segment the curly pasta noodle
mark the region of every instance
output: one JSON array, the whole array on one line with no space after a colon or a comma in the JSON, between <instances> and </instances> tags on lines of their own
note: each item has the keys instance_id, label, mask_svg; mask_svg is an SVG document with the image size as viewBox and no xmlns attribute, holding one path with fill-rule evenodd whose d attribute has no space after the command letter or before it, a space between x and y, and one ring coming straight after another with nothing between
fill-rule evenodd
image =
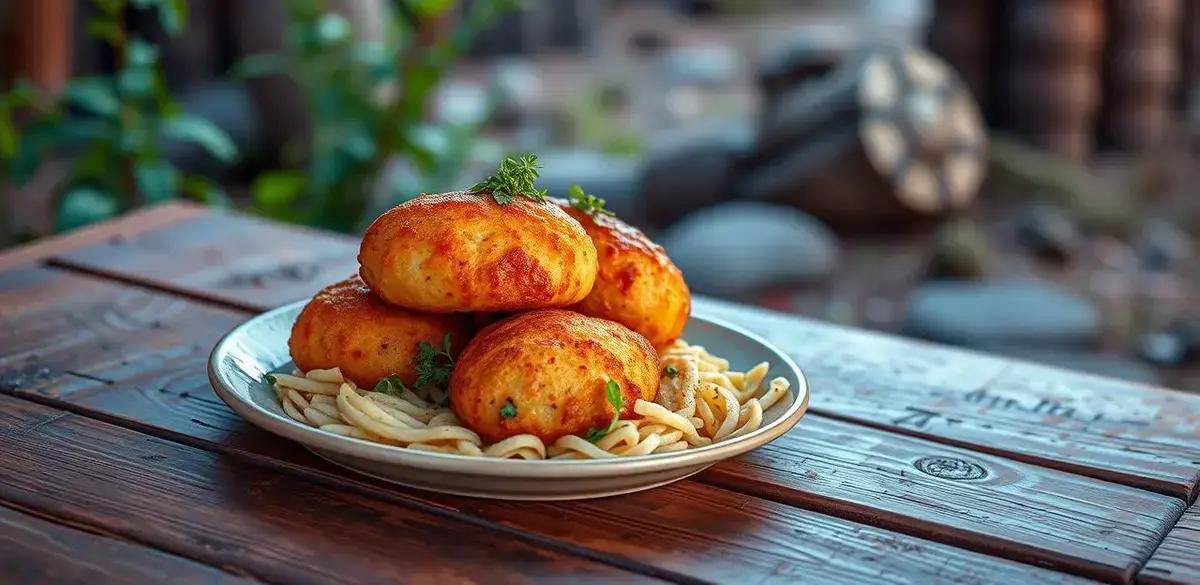
<instances>
[{"instance_id":1,"label":"curly pasta noodle","mask_svg":"<svg viewBox=\"0 0 1200 585\"><path fill-rule=\"evenodd\" d=\"M659 355L663 373L656 401L637 400L633 410L640 418L620 420L610 432L593 442L576 435L563 436L548 446L535 435L517 435L487 446L476 433L461 425L449 407L438 406L434 399L405 388L398 395L362 389L343 377L339 368L273 374L272 387L285 413L295 420L330 433L417 450L473 456L535 460L548 459L600 459L675 452L741 436L759 429L765 412L790 394L790 384L784 377L775 378L763 385L770 366L765 361L744 372L730 370L728 361L707 352L705 348L678 341Z\"/></svg>"}]
</instances>

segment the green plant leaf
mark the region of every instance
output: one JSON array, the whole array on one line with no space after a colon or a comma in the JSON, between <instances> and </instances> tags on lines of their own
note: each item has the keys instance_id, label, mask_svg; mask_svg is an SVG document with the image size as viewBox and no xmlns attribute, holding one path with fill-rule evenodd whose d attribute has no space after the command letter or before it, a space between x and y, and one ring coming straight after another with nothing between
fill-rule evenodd
<instances>
[{"instance_id":1,"label":"green plant leaf","mask_svg":"<svg viewBox=\"0 0 1200 585\"><path fill-rule=\"evenodd\" d=\"M121 71L118 75L118 87L123 94L136 98L143 98L150 95L154 87L154 75L153 71L145 68L128 68Z\"/></svg>"},{"instance_id":2,"label":"green plant leaf","mask_svg":"<svg viewBox=\"0 0 1200 585\"><path fill-rule=\"evenodd\" d=\"M429 18L439 16L457 4L454 0L404 0L404 4L412 11L419 16L425 18Z\"/></svg>"},{"instance_id":3,"label":"green plant leaf","mask_svg":"<svg viewBox=\"0 0 1200 585\"><path fill-rule=\"evenodd\" d=\"M259 53L246 57L234 65L229 73L235 77L243 79L283 73L287 71L290 60L286 55L275 53Z\"/></svg>"},{"instance_id":4,"label":"green plant leaf","mask_svg":"<svg viewBox=\"0 0 1200 585\"><path fill-rule=\"evenodd\" d=\"M166 120L161 129L163 136L198 144L219 160L226 162L230 162L236 159L238 155L237 149L230 137L216 125L202 117L186 114L182 114Z\"/></svg>"},{"instance_id":5,"label":"green plant leaf","mask_svg":"<svg viewBox=\"0 0 1200 585\"><path fill-rule=\"evenodd\" d=\"M158 0L157 3L159 21L168 34L175 36L179 35L185 30L187 19L187 7L186 0Z\"/></svg>"},{"instance_id":6,"label":"green plant leaf","mask_svg":"<svg viewBox=\"0 0 1200 585\"><path fill-rule=\"evenodd\" d=\"M299 171L291 170L265 171L255 179L252 186L252 191L255 203L263 209L281 208L292 204L303 192L307 183L307 178L305 174Z\"/></svg>"},{"instance_id":7,"label":"green plant leaf","mask_svg":"<svg viewBox=\"0 0 1200 585\"><path fill-rule=\"evenodd\" d=\"M314 31L317 42L322 45L332 45L346 40L350 37L352 30L350 22L344 17L339 14L333 12L329 12L322 15L316 23Z\"/></svg>"},{"instance_id":8,"label":"green plant leaf","mask_svg":"<svg viewBox=\"0 0 1200 585\"><path fill-rule=\"evenodd\" d=\"M94 114L105 116L114 116L119 112L120 104L110 79L97 77L74 79L66 89L64 94L68 101L82 109Z\"/></svg>"},{"instance_id":9,"label":"green plant leaf","mask_svg":"<svg viewBox=\"0 0 1200 585\"><path fill-rule=\"evenodd\" d=\"M155 45L137 37L133 37L130 41L127 48L127 59L130 67L150 67L157 63L159 56L159 50Z\"/></svg>"},{"instance_id":10,"label":"green plant leaf","mask_svg":"<svg viewBox=\"0 0 1200 585\"><path fill-rule=\"evenodd\" d=\"M124 42L125 36L123 31L119 25L115 22L110 20L98 18L93 18L86 23L86 33L92 37L106 42L110 45L119 45Z\"/></svg>"},{"instance_id":11,"label":"green plant leaf","mask_svg":"<svg viewBox=\"0 0 1200 585\"><path fill-rule=\"evenodd\" d=\"M152 161L136 164L134 170L135 182L143 200L148 203L155 203L168 200L176 197L179 191L180 183L180 172L166 161Z\"/></svg>"},{"instance_id":12,"label":"green plant leaf","mask_svg":"<svg viewBox=\"0 0 1200 585\"><path fill-rule=\"evenodd\" d=\"M180 189L189 197L215 207L227 208L231 207L232 203L227 194L215 183L204 177L196 175L183 176Z\"/></svg>"},{"instance_id":13,"label":"green plant leaf","mask_svg":"<svg viewBox=\"0 0 1200 585\"><path fill-rule=\"evenodd\" d=\"M115 194L84 186L75 187L64 193L58 207L56 215L56 230L65 231L108 219L117 215L120 210L118 199Z\"/></svg>"}]
</instances>

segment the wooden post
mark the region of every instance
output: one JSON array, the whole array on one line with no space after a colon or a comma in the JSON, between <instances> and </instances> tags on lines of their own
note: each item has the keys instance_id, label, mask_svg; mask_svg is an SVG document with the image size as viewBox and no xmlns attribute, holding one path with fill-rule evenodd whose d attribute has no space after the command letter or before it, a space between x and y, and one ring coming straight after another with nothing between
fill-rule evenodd
<instances>
[{"instance_id":1,"label":"wooden post","mask_svg":"<svg viewBox=\"0 0 1200 585\"><path fill-rule=\"evenodd\" d=\"M1101 132L1102 145L1120 150L1136 151L1151 148L1161 143L1174 115L1173 101L1180 72L1178 48L1182 10L1179 0L1110 0L1108 4L1108 46L1106 50L1104 96Z\"/></svg>"},{"instance_id":2,"label":"wooden post","mask_svg":"<svg viewBox=\"0 0 1200 585\"><path fill-rule=\"evenodd\" d=\"M1005 19L1008 48L1000 117L1004 126L1031 143L1077 160L1087 158L1094 149L1094 135L1100 95L1100 61L1105 35L1103 0L1012 0Z\"/></svg>"}]
</instances>

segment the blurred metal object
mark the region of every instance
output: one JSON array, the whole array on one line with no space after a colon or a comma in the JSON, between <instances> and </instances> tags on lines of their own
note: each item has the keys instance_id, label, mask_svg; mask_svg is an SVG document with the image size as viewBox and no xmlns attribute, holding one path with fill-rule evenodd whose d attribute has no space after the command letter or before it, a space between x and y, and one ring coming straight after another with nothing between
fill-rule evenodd
<instances>
[{"instance_id":1,"label":"blurred metal object","mask_svg":"<svg viewBox=\"0 0 1200 585\"><path fill-rule=\"evenodd\" d=\"M759 68L758 75L759 84L763 92L763 110L771 110L779 97L799 85L826 75L846 59L851 51L857 48L857 42L848 40L851 36L841 27L819 27L813 26L803 28Z\"/></svg>"},{"instance_id":2,"label":"blurred metal object","mask_svg":"<svg viewBox=\"0 0 1200 585\"><path fill-rule=\"evenodd\" d=\"M1178 0L1109 0L1108 5L1108 38L1105 60L1106 65L1103 110L1101 122L1101 141L1104 146L1124 151L1137 151L1150 149L1162 144L1172 119L1175 115L1174 100L1180 73L1179 45L1183 8Z\"/></svg>"},{"instance_id":3,"label":"blurred metal object","mask_svg":"<svg viewBox=\"0 0 1200 585\"><path fill-rule=\"evenodd\" d=\"M836 226L898 228L907 220L939 217L973 202L985 168L986 140L978 107L954 72L942 60L923 50L904 46L872 49L820 81L797 88L781 98L774 109L764 114L754 165L739 185L737 194L752 199L789 202Z\"/></svg>"},{"instance_id":4,"label":"blurred metal object","mask_svg":"<svg viewBox=\"0 0 1200 585\"><path fill-rule=\"evenodd\" d=\"M1011 0L1007 7L1004 34L1008 43L1004 76L1005 86L1001 92L1000 117L1004 126L1032 144L1077 160L1085 159L1094 151L1094 134L1100 99L1100 63L1105 36L1104 0Z\"/></svg>"}]
</instances>

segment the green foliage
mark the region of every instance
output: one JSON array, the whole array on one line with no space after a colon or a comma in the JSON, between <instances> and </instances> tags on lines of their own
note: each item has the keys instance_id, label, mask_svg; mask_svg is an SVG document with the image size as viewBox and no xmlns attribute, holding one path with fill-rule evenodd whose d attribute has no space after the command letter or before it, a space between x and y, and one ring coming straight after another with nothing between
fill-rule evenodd
<instances>
[{"instance_id":1,"label":"green foliage","mask_svg":"<svg viewBox=\"0 0 1200 585\"><path fill-rule=\"evenodd\" d=\"M612 216L616 214L604 207L606 200L585 192L581 186L577 184L572 184L568 191L568 197L572 206L593 217L598 213L604 215Z\"/></svg>"},{"instance_id":2,"label":"green foliage","mask_svg":"<svg viewBox=\"0 0 1200 585\"><path fill-rule=\"evenodd\" d=\"M70 173L57 196L56 229L69 229L108 218L136 206L175 198L182 194L208 203L222 204L227 200L218 187L206 178L183 173L163 157L161 145L167 138L196 143L219 159L231 162L238 154L230 138L208 120L183 114L167 88L160 69L158 47L128 33L123 24L126 9L153 10L168 33L179 34L187 24L185 0L92 0L100 14L86 24L87 33L111 46L117 67L113 75L73 79L58 98L42 94L27 82L19 82L0 97L0 155L6 175L17 184L30 180L44 159L53 158L68 161ZM13 115L19 111L33 116L19 132Z\"/></svg>"},{"instance_id":3,"label":"green foliage","mask_svg":"<svg viewBox=\"0 0 1200 585\"><path fill-rule=\"evenodd\" d=\"M547 190L536 188L535 183L539 175L538 157L534 154L527 154L517 158L507 157L502 160L495 174L472 186L469 191L491 195L498 204L509 204L518 196L523 196L538 202L545 202L547 195Z\"/></svg>"},{"instance_id":4,"label":"green foliage","mask_svg":"<svg viewBox=\"0 0 1200 585\"><path fill-rule=\"evenodd\" d=\"M587 431L585 438L589 441L594 443L608 434L614 429L619 421L620 414L624 406L624 398L619 385L616 381L609 379L605 386L605 396L608 403L613 407L614 411L611 421L607 427L601 428L593 427Z\"/></svg>"},{"instance_id":5,"label":"green foliage","mask_svg":"<svg viewBox=\"0 0 1200 585\"><path fill-rule=\"evenodd\" d=\"M425 117L432 93L478 32L497 15L516 6L513 0L473 2L470 9L448 29L442 23L458 5L453 0L402 0L390 4L392 15L379 42L356 42L350 22L329 10L322 0L288 0L290 20L285 54L252 55L234 68L235 75L250 77L271 74L287 74L301 88L313 129L302 160L288 161L289 166L304 167L304 171L270 171L254 182L254 209L265 216L344 231L360 229L373 213L369 194L376 185L384 189L387 203L397 203L416 188L442 186L459 170L469 152L474 127L429 125ZM415 182L383 184L379 181L389 160L410 163L417 175Z\"/></svg>"}]
</instances>

